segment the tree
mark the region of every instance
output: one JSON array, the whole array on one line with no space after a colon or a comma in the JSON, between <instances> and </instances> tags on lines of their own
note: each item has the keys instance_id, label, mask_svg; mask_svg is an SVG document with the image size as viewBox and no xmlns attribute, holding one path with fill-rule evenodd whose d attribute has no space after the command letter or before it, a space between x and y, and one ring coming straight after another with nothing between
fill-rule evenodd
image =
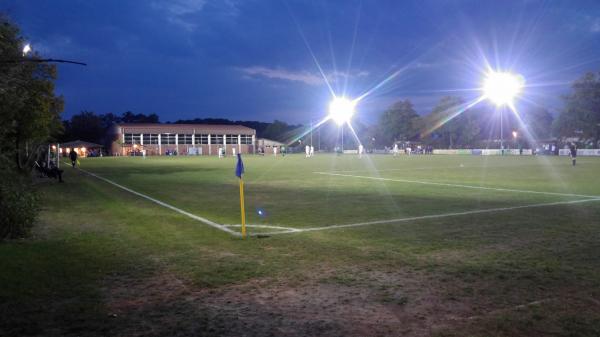
<instances>
[{"instance_id":1,"label":"tree","mask_svg":"<svg viewBox=\"0 0 600 337\"><path fill-rule=\"evenodd\" d=\"M130 111L125 111L120 118L120 122L123 123L159 123L159 116L153 113L154 114L147 115L139 113L138 114L134 114L134 113Z\"/></svg>"},{"instance_id":2,"label":"tree","mask_svg":"<svg viewBox=\"0 0 600 337\"><path fill-rule=\"evenodd\" d=\"M64 122L65 130L63 138L66 141L70 141L79 139L96 143L102 143L107 131L104 121L103 115L97 115L93 112L87 111L83 111L78 114L72 116L70 120Z\"/></svg>"},{"instance_id":3,"label":"tree","mask_svg":"<svg viewBox=\"0 0 600 337\"><path fill-rule=\"evenodd\" d=\"M0 56L0 76L3 80L0 85L0 152L4 158L10 156L15 169L28 170L32 167L32 163L37 157L50 139L61 131L60 114L63 108L63 99L54 95L54 81L56 77L56 67L48 64L28 62L7 62L21 59L23 40L19 35L19 30L6 19L0 19ZM39 55L33 55L34 59Z\"/></svg>"},{"instance_id":4,"label":"tree","mask_svg":"<svg viewBox=\"0 0 600 337\"><path fill-rule=\"evenodd\" d=\"M423 120L422 130L421 134L424 140L434 143L438 146L453 148L457 146L469 146L475 141L480 132L479 126L472 110L468 109L465 110L465 104L462 98L458 97L447 96L442 98L439 103L435 106L431 113L426 116Z\"/></svg>"},{"instance_id":5,"label":"tree","mask_svg":"<svg viewBox=\"0 0 600 337\"><path fill-rule=\"evenodd\" d=\"M24 237L33 225L38 210L35 193L31 185L29 172L32 168L33 161L40 157L47 144L61 129L60 116L63 105L62 99L54 95L54 80L56 76L56 68L47 64L23 61L22 51L23 39L19 34L19 29L6 19L0 16L0 170L2 174L0 181L0 239Z\"/></svg>"},{"instance_id":6,"label":"tree","mask_svg":"<svg viewBox=\"0 0 600 337\"><path fill-rule=\"evenodd\" d=\"M600 139L600 75L590 72L585 74L573 83L572 88L572 93L564 97L565 103L565 107L560 113L555 125L555 129L559 135L564 137L577 135L583 138L591 139L596 146Z\"/></svg>"},{"instance_id":7,"label":"tree","mask_svg":"<svg viewBox=\"0 0 600 337\"><path fill-rule=\"evenodd\" d=\"M285 141L288 135L287 133L291 130L290 125L284 122L276 120L267 127L264 132L264 137L270 139L281 141Z\"/></svg>"},{"instance_id":8,"label":"tree","mask_svg":"<svg viewBox=\"0 0 600 337\"><path fill-rule=\"evenodd\" d=\"M375 141L380 145L390 145L397 141L406 141L413 140L418 136L417 128L419 121L419 115L414 111L413 104L407 99L405 100L396 102L381 115L378 122L379 138Z\"/></svg>"},{"instance_id":9,"label":"tree","mask_svg":"<svg viewBox=\"0 0 600 337\"><path fill-rule=\"evenodd\" d=\"M536 107L526 111L523 115L523 120L528 129L532 136L536 139L543 139L551 137L552 133L552 127L554 119L552 115L547 109L540 107Z\"/></svg>"}]
</instances>

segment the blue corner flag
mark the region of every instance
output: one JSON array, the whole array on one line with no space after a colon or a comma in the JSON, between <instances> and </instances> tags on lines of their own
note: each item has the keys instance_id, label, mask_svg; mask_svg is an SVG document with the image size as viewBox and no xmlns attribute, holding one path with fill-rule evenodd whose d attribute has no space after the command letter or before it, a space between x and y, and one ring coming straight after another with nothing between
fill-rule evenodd
<instances>
[{"instance_id":1,"label":"blue corner flag","mask_svg":"<svg viewBox=\"0 0 600 337\"><path fill-rule=\"evenodd\" d=\"M241 156L242 155L238 153L237 155L238 159L236 167L235 175L239 178L241 179L243 174L244 174L244 165Z\"/></svg>"}]
</instances>

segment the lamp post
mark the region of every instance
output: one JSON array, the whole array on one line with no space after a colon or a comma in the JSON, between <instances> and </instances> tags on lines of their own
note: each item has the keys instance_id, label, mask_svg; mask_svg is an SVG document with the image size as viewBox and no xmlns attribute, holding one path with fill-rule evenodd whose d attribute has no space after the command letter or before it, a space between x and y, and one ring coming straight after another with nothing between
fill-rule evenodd
<instances>
[{"instance_id":1,"label":"lamp post","mask_svg":"<svg viewBox=\"0 0 600 337\"><path fill-rule=\"evenodd\" d=\"M492 101L500 109L500 145L502 150L504 149L503 140L503 110L506 105L512 108L514 98L518 96L523 86L524 80L522 76L513 74L508 72L500 72L490 71L487 75L483 87L484 97Z\"/></svg>"},{"instance_id":2,"label":"lamp post","mask_svg":"<svg viewBox=\"0 0 600 337\"><path fill-rule=\"evenodd\" d=\"M335 97L331 102L329 108L329 118L334 120L339 127L341 127L341 151L343 154L344 142L344 125L349 122L352 117L353 116L356 104L356 101L350 100L344 97Z\"/></svg>"},{"instance_id":3,"label":"lamp post","mask_svg":"<svg viewBox=\"0 0 600 337\"><path fill-rule=\"evenodd\" d=\"M22 50L23 56L21 59L11 60L5 60L0 62L1 63L6 64L29 63L63 63L74 64L78 65L87 66L87 64L82 62L69 60L48 58L46 59L41 59L25 58L32 50L31 45L26 43Z\"/></svg>"}]
</instances>

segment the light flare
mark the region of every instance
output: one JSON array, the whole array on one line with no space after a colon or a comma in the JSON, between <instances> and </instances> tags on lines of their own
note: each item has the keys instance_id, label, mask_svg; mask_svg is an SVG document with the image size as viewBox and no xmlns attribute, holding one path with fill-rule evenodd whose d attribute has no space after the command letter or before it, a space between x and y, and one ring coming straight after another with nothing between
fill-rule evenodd
<instances>
[{"instance_id":1,"label":"light flare","mask_svg":"<svg viewBox=\"0 0 600 337\"><path fill-rule=\"evenodd\" d=\"M345 123L349 122L354 114L356 105L356 100L350 100L344 97L335 97L331 102L329 106L329 118L333 120L336 124L340 126Z\"/></svg>"},{"instance_id":2,"label":"light flare","mask_svg":"<svg viewBox=\"0 0 600 337\"><path fill-rule=\"evenodd\" d=\"M496 72L492 71L488 73L483 86L484 96L489 99L498 106L500 106L512 104L513 101L520 93L524 84L524 78L521 76L506 72Z\"/></svg>"}]
</instances>

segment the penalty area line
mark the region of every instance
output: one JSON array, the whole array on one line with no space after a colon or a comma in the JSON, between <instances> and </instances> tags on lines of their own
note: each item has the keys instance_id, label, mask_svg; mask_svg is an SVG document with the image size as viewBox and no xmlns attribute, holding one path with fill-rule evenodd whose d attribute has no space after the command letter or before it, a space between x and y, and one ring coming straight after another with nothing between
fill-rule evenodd
<instances>
[{"instance_id":1,"label":"penalty area line","mask_svg":"<svg viewBox=\"0 0 600 337\"><path fill-rule=\"evenodd\" d=\"M451 187L465 188L470 189L489 190L503 192L523 193L547 195L569 197L577 197L595 199L600 199L600 196L587 195L564 193L554 192L538 191L491 187L446 183L433 182L429 181L423 181L403 179L398 179L377 177L356 175L344 174L325 172L312 172L316 174L334 176L356 178L361 179L385 181L429 185Z\"/></svg>"},{"instance_id":2,"label":"penalty area line","mask_svg":"<svg viewBox=\"0 0 600 337\"><path fill-rule=\"evenodd\" d=\"M226 226L222 225L210 220L200 216L193 214L161 201L153 198L147 195L141 193L119 184L113 181L98 175L82 169L77 167L77 169L89 175L126 191L148 200L159 205L169 209L193 219L203 223L210 226L214 228L228 233L232 235L237 237L241 237L241 234L237 232L232 230Z\"/></svg>"},{"instance_id":3,"label":"penalty area line","mask_svg":"<svg viewBox=\"0 0 600 337\"><path fill-rule=\"evenodd\" d=\"M589 202L600 201L600 197L595 199L587 199L557 202L534 204L518 206L506 207L456 212L412 217L391 219L357 223L306 228L285 232L274 232L260 233L264 235L270 235L296 233L300 233L307 232L358 227L373 225L389 224L422 220L435 219L451 217L500 212L532 208L548 207L550 206L567 205L576 204Z\"/></svg>"}]
</instances>

